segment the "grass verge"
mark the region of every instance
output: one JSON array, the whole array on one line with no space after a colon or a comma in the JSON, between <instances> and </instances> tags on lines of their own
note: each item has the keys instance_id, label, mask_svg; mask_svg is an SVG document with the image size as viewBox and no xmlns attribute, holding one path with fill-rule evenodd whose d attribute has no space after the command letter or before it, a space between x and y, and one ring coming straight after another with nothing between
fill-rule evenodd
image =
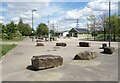
<instances>
[{"instance_id":1,"label":"grass verge","mask_svg":"<svg viewBox=\"0 0 120 83\"><path fill-rule=\"evenodd\" d=\"M18 45L15 44L2 44L4 45L0 45L0 50L1 48L0 53L0 58L10 51L12 49Z\"/></svg>"},{"instance_id":2,"label":"grass verge","mask_svg":"<svg viewBox=\"0 0 120 83\"><path fill-rule=\"evenodd\" d=\"M25 37L18 37L14 38L9 40L10 39L1 39L0 37L0 41L5 42L14 42L21 41L25 39Z\"/></svg>"}]
</instances>

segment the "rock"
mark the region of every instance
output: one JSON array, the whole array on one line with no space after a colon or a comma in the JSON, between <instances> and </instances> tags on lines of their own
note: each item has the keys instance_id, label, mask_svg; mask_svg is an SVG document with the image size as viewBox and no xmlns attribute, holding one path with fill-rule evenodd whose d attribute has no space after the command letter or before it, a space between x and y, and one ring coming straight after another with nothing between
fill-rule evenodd
<instances>
[{"instance_id":1,"label":"rock","mask_svg":"<svg viewBox=\"0 0 120 83\"><path fill-rule=\"evenodd\" d=\"M103 43L102 46L103 50L106 46L107 48L107 44Z\"/></svg>"},{"instance_id":2,"label":"rock","mask_svg":"<svg viewBox=\"0 0 120 83\"><path fill-rule=\"evenodd\" d=\"M57 41L57 37L53 37L53 41Z\"/></svg>"},{"instance_id":3,"label":"rock","mask_svg":"<svg viewBox=\"0 0 120 83\"><path fill-rule=\"evenodd\" d=\"M42 40L38 39L40 40L36 40L36 42L42 42Z\"/></svg>"},{"instance_id":4,"label":"rock","mask_svg":"<svg viewBox=\"0 0 120 83\"><path fill-rule=\"evenodd\" d=\"M46 37L45 40L46 41L48 41L50 39Z\"/></svg>"},{"instance_id":5,"label":"rock","mask_svg":"<svg viewBox=\"0 0 120 83\"><path fill-rule=\"evenodd\" d=\"M63 58L61 56L47 55L42 55L40 56L33 56L31 60L32 62L32 66L36 69L45 69L57 67L62 65L63 61Z\"/></svg>"},{"instance_id":6,"label":"rock","mask_svg":"<svg viewBox=\"0 0 120 83\"><path fill-rule=\"evenodd\" d=\"M53 39L54 38L50 37L50 41L53 41Z\"/></svg>"},{"instance_id":7,"label":"rock","mask_svg":"<svg viewBox=\"0 0 120 83\"><path fill-rule=\"evenodd\" d=\"M104 53L109 54L113 54L115 52L115 48L113 47L105 47L104 49Z\"/></svg>"},{"instance_id":8,"label":"rock","mask_svg":"<svg viewBox=\"0 0 120 83\"><path fill-rule=\"evenodd\" d=\"M56 43L56 46L66 46L66 43Z\"/></svg>"},{"instance_id":9,"label":"rock","mask_svg":"<svg viewBox=\"0 0 120 83\"><path fill-rule=\"evenodd\" d=\"M44 46L44 44L42 43L37 43L36 47L37 46Z\"/></svg>"},{"instance_id":10,"label":"rock","mask_svg":"<svg viewBox=\"0 0 120 83\"><path fill-rule=\"evenodd\" d=\"M90 47L90 43L86 42L79 42L79 46L82 47Z\"/></svg>"},{"instance_id":11,"label":"rock","mask_svg":"<svg viewBox=\"0 0 120 83\"><path fill-rule=\"evenodd\" d=\"M97 53L96 52L92 52L84 51L86 52L81 52L75 55L74 60L88 60L93 59L97 57Z\"/></svg>"}]
</instances>

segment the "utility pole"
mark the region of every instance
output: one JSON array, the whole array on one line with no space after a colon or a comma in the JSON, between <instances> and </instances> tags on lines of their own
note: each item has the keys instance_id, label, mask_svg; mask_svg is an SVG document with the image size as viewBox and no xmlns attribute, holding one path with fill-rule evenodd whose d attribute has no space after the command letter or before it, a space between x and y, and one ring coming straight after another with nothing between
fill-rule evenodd
<instances>
[{"instance_id":1,"label":"utility pole","mask_svg":"<svg viewBox=\"0 0 120 83\"><path fill-rule=\"evenodd\" d=\"M77 17L77 29L79 26L78 22L79 20Z\"/></svg>"},{"instance_id":2,"label":"utility pole","mask_svg":"<svg viewBox=\"0 0 120 83\"><path fill-rule=\"evenodd\" d=\"M77 12L77 28L79 27L79 23L78 25L79 20L78 9Z\"/></svg>"},{"instance_id":3,"label":"utility pole","mask_svg":"<svg viewBox=\"0 0 120 83\"><path fill-rule=\"evenodd\" d=\"M111 46L110 41L111 43L111 17L110 19L111 13L111 4L110 0L109 1L109 48Z\"/></svg>"},{"instance_id":4,"label":"utility pole","mask_svg":"<svg viewBox=\"0 0 120 83\"><path fill-rule=\"evenodd\" d=\"M53 24L53 35L54 37L55 28L54 21Z\"/></svg>"},{"instance_id":5,"label":"utility pole","mask_svg":"<svg viewBox=\"0 0 120 83\"><path fill-rule=\"evenodd\" d=\"M56 22L57 28L57 36L59 36L58 33L58 24Z\"/></svg>"}]
</instances>

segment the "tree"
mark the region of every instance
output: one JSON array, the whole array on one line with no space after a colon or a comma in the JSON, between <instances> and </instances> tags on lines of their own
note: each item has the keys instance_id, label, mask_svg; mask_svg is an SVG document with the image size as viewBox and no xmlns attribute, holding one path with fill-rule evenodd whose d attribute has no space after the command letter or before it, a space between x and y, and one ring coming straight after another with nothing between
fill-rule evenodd
<instances>
[{"instance_id":1,"label":"tree","mask_svg":"<svg viewBox=\"0 0 120 83\"><path fill-rule=\"evenodd\" d=\"M23 19L20 19L17 27L20 33L23 35L24 31L24 24L22 20Z\"/></svg>"},{"instance_id":2,"label":"tree","mask_svg":"<svg viewBox=\"0 0 120 83\"><path fill-rule=\"evenodd\" d=\"M24 36L28 36L32 34L32 29L29 24L25 23L27 24L24 24L24 28L23 33Z\"/></svg>"},{"instance_id":3,"label":"tree","mask_svg":"<svg viewBox=\"0 0 120 83\"><path fill-rule=\"evenodd\" d=\"M104 31L103 30L104 37L104 41L106 41L106 30L107 32L106 28L105 24L106 24L105 18L107 17L106 13L102 15L100 19L101 19L102 26Z\"/></svg>"},{"instance_id":4,"label":"tree","mask_svg":"<svg viewBox=\"0 0 120 83\"><path fill-rule=\"evenodd\" d=\"M92 36L94 36L94 41L95 39L95 34L96 36L95 31L96 19L94 14L91 14L87 19L91 22L90 27L90 31L92 32Z\"/></svg>"},{"instance_id":5,"label":"tree","mask_svg":"<svg viewBox=\"0 0 120 83\"><path fill-rule=\"evenodd\" d=\"M17 27L18 27L19 32L24 36L28 36L32 34L32 29L29 24L25 23L27 24L23 23L22 19L20 19L20 20Z\"/></svg>"},{"instance_id":6,"label":"tree","mask_svg":"<svg viewBox=\"0 0 120 83\"><path fill-rule=\"evenodd\" d=\"M40 23L37 28L36 33L38 36L42 36L40 35L44 36L47 35L49 30L48 29L47 25L44 23Z\"/></svg>"},{"instance_id":7,"label":"tree","mask_svg":"<svg viewBox=\"0 0 120 83\"><path fill-rule=\"evenodd\" d=\"M17 31L16 23L15 25L13 21L11 21L11 23L6 24L6 28L5 26L4 30L7 35L6 37L7 39L11 39L15 36L14 35Z\"/></svg>"},{"instance_id":8,"label":"tree","mask_svg":"<svg viewBox=\"0 0 120 83\"><path fill-rule=\"evenodd\" d=\"M5 28L6 28L4 24L2 23L0 23L0 38L6 37L4 36L5 34L4 35L5 32Z\"/></svg>"},{"instance_id":9,"label":"tree","mask_svg":"<svg viewBox=\"0 0 120 83\"><path fill-rule=\"evenodd\" d=\"M55 31L52 29L51 28L50 33L53 37L55 34L54 35Z\"/></svg>"},{"instance_id":10,"label":"tree","mask_svg":"<svg viewBox=\"0 0 120 83\"><path fill-rule=\"evenodd\" d=\"M119 24L120 22L117 15L115 14L111 16L110 15L111 21L110 19L111 24L110 22L111 26L110 24L111 33L112 37L113 35L113 40L116 41L116 36L118 36L119 32L118 33L119 29ZM104 20L105 24L104 27L106 27L106 32L108 35L109 27L109 17L105 18Z\"/></svg>"}]
</instances>

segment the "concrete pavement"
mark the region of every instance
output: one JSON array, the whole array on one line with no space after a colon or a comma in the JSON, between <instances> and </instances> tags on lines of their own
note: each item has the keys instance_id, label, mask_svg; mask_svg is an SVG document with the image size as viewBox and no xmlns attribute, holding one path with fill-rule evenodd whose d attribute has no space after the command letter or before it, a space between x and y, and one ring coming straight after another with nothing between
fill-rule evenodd
<instances>
[{"instance_id":1,"label":"concrete pavement","mask_svg":"<svg viewBox=\"0 0 120 83\"><path fill-rule=\"evenodd\" d=\"M9 53L4 58L2 62L2 80L5 81L117 81L118 79L118 43L116 42L112 43L111 45L116 48L116 52L115 53L111 55L99 53L103 50L98 48L100 47L102 42L90 41L89 42L91 43L91 47L78 47L78 42L81 40L75 39L60 39L59 41L49 42L42 42L46 45L42 47L37 47L35 46L36 42L32 42L31 39L28 38L23 41L19 43L17 47ZM30 70L28 67L31 65L31 60L32 56L42 55L43 54L48 54L59 55L63 57L64 61L62 66L50 69L37 71ZM74 57L76 53L83 51L86 51L84 50L94 51L98 53L98 57L95 59L88 61L73 61L73 57ZM66 42L68 46L64 47L56 47L55 44L57 42Z\"/></svg>"}]
</instances>

